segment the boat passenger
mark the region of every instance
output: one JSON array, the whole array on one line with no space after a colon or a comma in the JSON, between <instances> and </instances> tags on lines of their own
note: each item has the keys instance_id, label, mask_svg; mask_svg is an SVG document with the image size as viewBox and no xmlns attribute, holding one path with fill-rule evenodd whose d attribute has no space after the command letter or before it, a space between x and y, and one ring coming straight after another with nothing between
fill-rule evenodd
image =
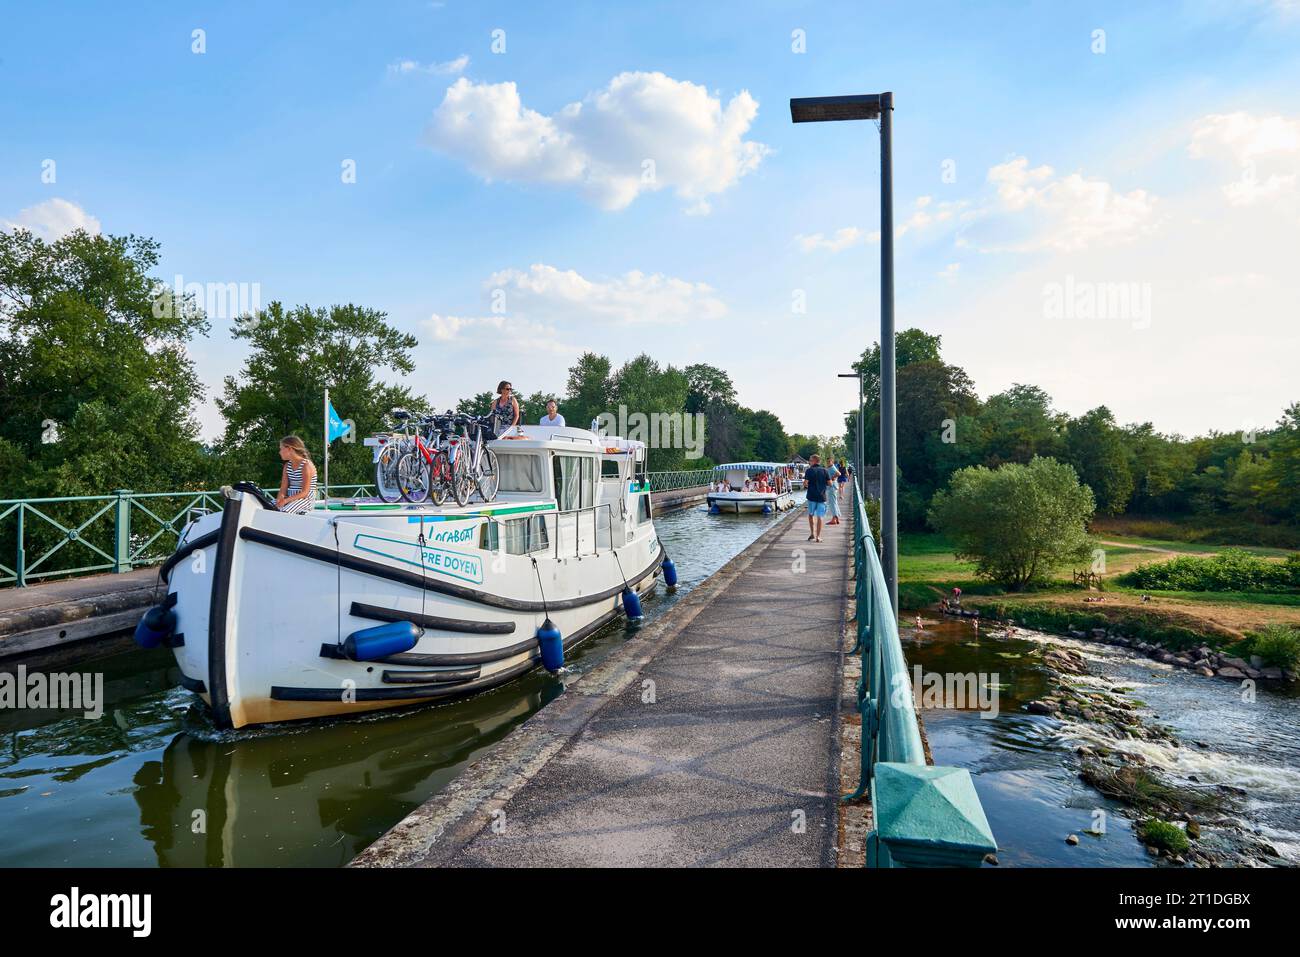
<instances>
[{"instance_id":1,"label":"boat passenger","mask_svg":"<svg viewBox=\"0 0 1300 957\"><path fill-rule=\"evenodd\" d=\"M314 502L317 471L303 440L295 435L283 437L279 444L279 454L284 464L281 485L275 503L279 511L300 514L310 511Z\"/></svg>"},{"instance_id":2,"label":"boat passenger","mask_svg":"<svg viewBox=\"0 0 1300 957\"><path fill-rule=\"evenodd\" d=\"M520 418L520 410L518 402L514 396L512 383L502 379L497 388L497 398L491 407L490 414L494 436L498 438L508 438L511 430L518 425Z\"/></svg>"},{"instance_id":3,"label":"boat passenger","mask_svg":"<svg viewBox=\"0 0 1300 957\"><path fill-rule=\"evenodd\" d=\"M564 417L558 413L558 404L555 398L547 401L546 408L547 414L541 417L538 424L542 426L560 427L564 427L566 423Z\"/></svg>"}]
</instances>

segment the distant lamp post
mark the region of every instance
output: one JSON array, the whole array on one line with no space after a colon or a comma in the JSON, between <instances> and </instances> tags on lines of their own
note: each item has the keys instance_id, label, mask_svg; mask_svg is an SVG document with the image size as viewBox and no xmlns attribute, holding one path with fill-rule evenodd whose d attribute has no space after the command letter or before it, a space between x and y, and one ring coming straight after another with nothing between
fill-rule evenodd
<instances>
[{"instance_id":1,"label":"distant lamp post","mask_svg":"<svg viewBox=\"0 0 1300 957\"><path fill-rule=\"evenodd\" d=\"M880 219L881 250L880 387L879 407L880 412L881 530L884 575L889 588L892 607L897 615L897 495L895 351L892 174L892 92L874 94L804 98L793 98L790 102L792 121L796 123L853 120L880 120L880 158L881 196ZM861 406L859 402L859 430L861 426Z\"/></svg>"},{"instance_id":2,"label":"distant lamp post","mask_svg":"<svg viewBox=\"0 0 1300 957\"><path fill-rule=\"evenodd\" d=\"M858 380L858 396L857 409L855 415L855 445L854 466L858 482L862 481L862 467L865 460L863 423L862 409L863 405L863 387L862 374L858 372L837 375L842 378L853 378Z\"/></svg>"}]
</instances>

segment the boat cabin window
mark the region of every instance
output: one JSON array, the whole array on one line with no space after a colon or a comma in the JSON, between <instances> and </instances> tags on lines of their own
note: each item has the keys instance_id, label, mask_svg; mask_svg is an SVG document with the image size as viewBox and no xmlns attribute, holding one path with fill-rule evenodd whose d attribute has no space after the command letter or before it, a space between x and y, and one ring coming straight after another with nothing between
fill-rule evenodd
<instances>
[{"instance_id":1,"label":"boat cabin window","mask_svg":"<svg viewBox=\"0 0 1300 957\"><path fill-rule=\"evenodd\" d=\"M535 454L529 454L498 452L499 490L505 492L542 493L544 476L542 456Z\"/></svg>"},{"instance_id":2,"label":"boat cabin window","mask_svg":"<svg viewBox=\"0 0 1300 957\"><path fill-rule=\"evenodd\" d=\"M638 511L638 523L644 523L649 522L651 518L651 496L648 492L639 496Z\"/></svg>"},{"instance_id":3,"label":"boat cabin window","mask_svg":"<svg viewBox=\"0 0 1300 957\"><path fill-rule=\"evenodd\" d=\"M507 554L520 555L547 550L550 544L545 515L540 514L504 521L489 521L482 526L481 539L480 543L482 548L493 551L504 550Z\"/></svg>"},{"instance_id":4,"label":"boat cabin window","mask_svg":"<svg viewBox=\"0 0 1300 957\"><path fill-rule=\"evenodd\" d=\"M602 458L601 467L601 479L613 479L618 480L621 476L621 459L613 457Z\"/></svg>"},{"instance_id":5,"label":"boat cabin window","mask_svg":"<svg viewBox=\"0 0 1300 957\"><path fill-rule=\"evenodd\" d=\"M584 456L556 454L553 459L555 486L555 494L558 507L561 511L569 511L592 506L595 500L595 457L588 455Z\"/></svg>"}]
</instances>

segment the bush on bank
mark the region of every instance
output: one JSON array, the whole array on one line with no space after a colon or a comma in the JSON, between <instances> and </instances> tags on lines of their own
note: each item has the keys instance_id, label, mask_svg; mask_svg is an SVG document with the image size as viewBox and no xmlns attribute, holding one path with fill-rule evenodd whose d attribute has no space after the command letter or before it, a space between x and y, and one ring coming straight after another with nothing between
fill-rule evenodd
<instances>
[{"instance_id":1,"label":"bush on bank","mask_svg":"<svg viewBox=\"0 0 1300 957\"><path fill-rule=\"evenodd\" d=\"M1118 577L1117 581L1122 585L1150 590L1187 591L1291 592L1300 591L1300 555L1292 555L1282 562L1268 560L1239 549L1229 549L1212 556L1182 556L1166 561L1143 565Z\"/></svg>"}]
</instances>

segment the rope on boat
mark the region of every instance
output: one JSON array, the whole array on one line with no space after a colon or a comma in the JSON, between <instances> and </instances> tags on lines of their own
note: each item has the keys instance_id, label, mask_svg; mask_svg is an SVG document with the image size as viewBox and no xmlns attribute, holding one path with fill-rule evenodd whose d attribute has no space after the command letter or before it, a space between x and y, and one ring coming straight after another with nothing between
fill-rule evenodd
<instances>
[{"instance_id":1,"label":"rope on boat","mask_svg":"<svg viewBox=\"0 0 1300 957\"><path fill-rule=\"evenodd\" d=\"M535 556L529 556L538 582L545 618L549 619L549 611L536 558Z\"/></svg>"}]
</instances>

